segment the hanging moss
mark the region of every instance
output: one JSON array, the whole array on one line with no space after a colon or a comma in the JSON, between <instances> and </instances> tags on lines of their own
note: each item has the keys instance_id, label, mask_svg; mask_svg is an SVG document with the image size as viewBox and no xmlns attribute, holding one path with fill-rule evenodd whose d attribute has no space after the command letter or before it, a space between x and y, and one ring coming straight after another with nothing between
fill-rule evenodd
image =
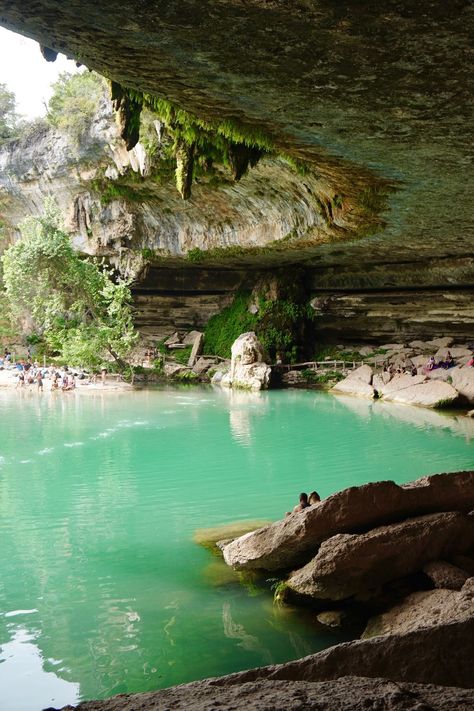
<instances>
[{"instance_id":1,"label":"hanging moss","mask_svg":"<svg viewBox=\"0 0 474 711\"><path fill-rule=\"evenodd\" d=\"M128 150L135 145L139 138L140 116L143 107L154 113L165 125L173 140L176 163L176 185L183 199L188 199L191 194L192 181L197 167L210 171L214 163L229 165L235 180L239 180L246 172L249 166L254 167L263 155L273 150L273 145L268 136L258 129L250 128L239 123L230 121L214 122L204 120L175 106L171 102L121 86L115 82L111 82L111 90L114 107L118 114L121 135L126 141Z\"/></svg>"},{"instance_id":2,"label":"hanging moss","mask_svg":"<svg viewBox=\"0 0 474 711\"><path fill-rule=\"evenodd\" d=\"M177 188L182 198L187 201L191 196L191 188L193 176L195 144L193 143L189 145L182 140L178 140L176 147L176 161L177 165L176 170L176 182Z\"/></svg>"}]
</instances>

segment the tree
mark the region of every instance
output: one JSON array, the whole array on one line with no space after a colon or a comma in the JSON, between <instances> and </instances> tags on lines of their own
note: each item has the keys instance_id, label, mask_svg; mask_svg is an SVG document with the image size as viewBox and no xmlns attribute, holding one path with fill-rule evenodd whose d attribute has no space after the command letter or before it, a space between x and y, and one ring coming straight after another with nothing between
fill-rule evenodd
<instances>
[{"instance_id":1,"label":"tree","mask_svg":"<svg viewBox=\"0 0 474 711\"><path fill-rule=\"evenodd\" d=\"M11 138L15 137L19 118L16 112L16 101L14 93L8 90L7 86L3 83L0 83L0 143L1 143Z\"/></svg>"},{"instance_id":2,"label":"tree","mask_svg":"<svg viewBox=\"0 0 474 711\"><path fill-rule=\"evenodd\" d=\"M61 73L58 79L53 85L53 93L49 101L47 118L50 124L68 134L77 141L89 126L96 112L101 98L105 96L107 87L106 80L95 72L82 72L73 75L67 72Z\"/></svg>"},{"instance_id":3,"label":"tree","mask_svg":"<svg viewBox=\"0 0 474 711\"><path fill-rule=\"evenodd\" d=\"M125 361L137 339L132 316L130 282L116 277L114 270L95 260L82 259L72 248L68 235L62 230L60 214L55 201L46 200L44 214L38 218L28 217L21 225L22 239L7 249L2 259L5 288L12 312L19 319L31 319L48 346L70 364L97 367L106 359L113 359L122 369L126 365Z\"/></svg>"}]
</instances>

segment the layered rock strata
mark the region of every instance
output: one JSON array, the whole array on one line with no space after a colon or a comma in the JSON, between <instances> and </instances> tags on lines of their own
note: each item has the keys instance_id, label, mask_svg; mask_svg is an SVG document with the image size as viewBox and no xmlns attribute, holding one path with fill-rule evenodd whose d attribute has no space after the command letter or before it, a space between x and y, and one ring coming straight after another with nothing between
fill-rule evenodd
<instances>
[{"instance_id":1,"label":"layered rock strata","mask_svg":"<svg viewBox=\"0 0 474 711\"><path fill-rule=\"evenodd\" d=\"M366 531L373 527L413 516L434 512L451 511L469 511L474 508L474 470L428 476L401 486L389 481L371 483L358 487L350 487L323 500L317 505L241 537L224 547L223 553L226 563L240 569L258 569L271 570L288 569L309 560L323 541L338 533Z\"/></svg>"}]
</instances>

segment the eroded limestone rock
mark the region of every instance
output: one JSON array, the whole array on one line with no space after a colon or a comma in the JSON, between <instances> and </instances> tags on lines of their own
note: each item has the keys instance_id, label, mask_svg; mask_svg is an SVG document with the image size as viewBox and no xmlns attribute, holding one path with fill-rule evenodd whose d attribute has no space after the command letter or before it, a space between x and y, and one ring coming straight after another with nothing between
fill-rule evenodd
<instances>
[{"instance_id":1,"label":"eroded limestone rock","mask_svg":"<svg viewBox=\"0 0 474 711\"><path fill-rule=\"evenodd\" d=\"M227 387L257 390L268 388L271 372L271 367L264 362L264 353L263 348L256 336L255 332L247 332L239 336L231 347L231 367L229 372L223 376L220 382L222 386Z\"/></svg>"},{"instance_id":2,"label":"eroded limestone rock","mask_svg":"<svg viewBox=\"0 0 474 711\"><path fill-rule=\"evenodd\" d=\"M427 563L450 554L461 553L470 549L474 544L474 517L456 512L446 512L423 516L373 529L364 534L339 534L323 542L317 555L305 566L291 575L286 584L292 589L301 594L321 599L341 600L418 571Z\"/></svg>"},{"instance_id":3,"label":"eroded limestone rock","mask_svg":"<svg viewBox=\"0 0 474 711\"><path fill-rule=\"evenodd\" d=\"M224 557L228 564L240 568L275 570L293 567L308 560L316 551L321 542L337 533L365 531L375 526L392 521L398 521L406 517L444 510L459 510L468 511L474 508L474 470L428 476L401 486L388 480L345 489L321 501L317 506L311 507L237 539L223 549Z\"/></svg>"},{"instance_id":4,"label":"eroded limestone rock","mask_svg":"<svg viewBox=\"0 0 474 711\"><path fill-rule=\"evenodd\" d=\"M401 634L422 628L474 619L474 578L470 578L461 591L443 589L415 592L408 596L398 605L386 612L371 619L368 623L362 635L362 639L383 635Z\"/></svg>"}]
</instances>

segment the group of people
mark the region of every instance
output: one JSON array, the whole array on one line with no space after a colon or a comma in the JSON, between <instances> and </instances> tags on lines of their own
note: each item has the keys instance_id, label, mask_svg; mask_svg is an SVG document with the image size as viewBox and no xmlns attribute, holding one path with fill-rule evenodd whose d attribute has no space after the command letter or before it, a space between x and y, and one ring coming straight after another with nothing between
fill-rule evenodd
<instances>
[{"instance_id":1,"label":"group of people","mask_svg":"<svg viewBox=\"0 0 474 711\"><path fill-rule=\"evenodd\" d=\"M12 355L8 348L4 349L3 357L0 356L0 368L4 368L15 372L17 380L15 388L20 388L36 386L39 391L44 391L44 380L49 380L52 391L57 390L67 391L76 389L76 377L86 377L82 374L77 374L71 371L67 366L60 368L53 365L47 366L42 366L36 361L32 360L31 352L29 348L28 349L26 358L13 362Z\"/></svg>"},{"instance_id":2,"label":"group of people","mask_svg":"<svg viewBox=\"0 0 474 711\"><path fill-rule=\"evenodd\" d=\"M444 360L439 360L437 363L434 355L430 357L425 367L425 371L430 371L438 368L442 368L447 369L455 366L455 361L449 350L447 352Z\"/></svg>"},{"instance_id":3,"label":"group of people","mask_svg":"<svg viewBox=\"0 0 474 711\"><path fill-rule=\"evenodd\" d=\"M319 495L315 490L309 494L303 492L299 496L299 503L293 508L292 512L286 512L286 517L292 513L300 512L307 508L317 504L322 500Z\"/></svg>"},{"instance_id":4,"label":"group of people","mask_svg":"<svg viewBox=\"0 0 474 711\"><path fill-rule=\"evenodd\" d=\"M405 357L400 361L396 365L387 361L383 365L383 370L391 375L406 373L414 376L418 374L418 369L414 364L410 358ZM426 373L439 368L447 369L455 367L456 363L450 351L448 350L444 358L436 361L435 356L431 356L423 367L421 372ZM465 364L470 367L474 367L474 356Z\"/></svg>"},{"instance_id":5,"label":"group of people","mask_svg":"<svg viewBox=\"0 0 474 711\"><path fill-rule=\"evenodd\" d=\"M68 368L58 369L54 366L46 367L41 367L37 362L33 363L29 362L20 361L16 364L17 374L17 382L16 387L22 387L36 385L39 391L43 391L44 387L44 380L49 379L52 391L57 390L67 391L76 389L76 377L74 373L70 372Z\"/></svg>"}]
</instances>

